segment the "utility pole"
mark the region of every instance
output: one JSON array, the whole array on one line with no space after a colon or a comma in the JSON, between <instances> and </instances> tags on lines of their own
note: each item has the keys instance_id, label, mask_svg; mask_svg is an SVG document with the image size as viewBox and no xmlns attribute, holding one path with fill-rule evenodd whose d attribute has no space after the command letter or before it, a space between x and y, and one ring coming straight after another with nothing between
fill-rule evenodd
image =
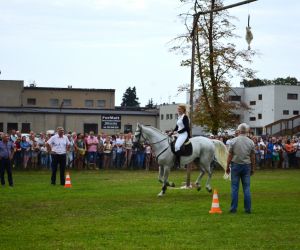
<instances>
[{"instance_id":1,"label":"utility pole","mask_svg":"<svg viewBox=\"0 0 300 250\"><path fill-rule=\"evenodd\" d=\"M194 78L195 58L195 40L198 34L198 25L197 25L199 17L202 15L213 13L236 7L253 2L257 1L259 0L248 0L244 1L233 4L219 8L212 9L207 11L199 12L193 15L193 28L191 33L190 36L192 40L192 47L191 68L191 72L190 93L190 121L191 137L192 135L193 120L194 102ZM187 169L186 187L190 187L190 180L191 168L190 164L188 164Z\"/></svg>"}]
</instances>

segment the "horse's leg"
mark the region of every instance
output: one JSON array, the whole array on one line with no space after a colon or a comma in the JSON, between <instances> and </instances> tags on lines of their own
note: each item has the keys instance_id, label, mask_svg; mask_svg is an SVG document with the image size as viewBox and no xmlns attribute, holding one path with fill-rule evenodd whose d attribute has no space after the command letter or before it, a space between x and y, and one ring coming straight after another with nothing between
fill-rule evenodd
<instances>
[{"instance_id":1,"label":"horse's leg","mask_svg":"<svg viewBox=\"0 0 300 250\"><path fill-rule=\"evenodd\" d=\"M168 177L170 172L170 167L168 166L164 166L163 169L164 169L163 174L163 183L161 192L157 195L159 196L163 196L165 193L167 189L167 186L170 185L168 181Z\"/></svg>"},{"instance_id":2,"label":"horse's leg","mask_svg":"<svg viewBox=\"0 0 300 250\"><path fill-rule=\"evenodd\" d=\"M200 173L195 183L197 190L200 191L201 189L201 180L205 173L205 171L203 167L199 164L196 164L199 166L200 172Z\"/></svg>"},{"instance_id":3,"label":"horse's leg","mask_svg":"<svg viewBox=\"0 0 300 250\"><path fill-rule=\"evenodd\" d=\"M212 192L212 189L210 183L212 175L212 168L214 167L211 167L213 163L212 161L210 165L211 166L206 166L206 169L208 174L208 178L206 184L206 188L208 192Z\"/></svg>"},{"instance_id":4,"label":"horse's leg","mask_svg":"<svg viewBox=\"0 0 300 250\"><path fill-rule=\"evenodd\" d=\"M160 165L159 166L159 172L158 181L161 183L163 183L164 169L164 167Z\"/></svg>"}]
</instances>

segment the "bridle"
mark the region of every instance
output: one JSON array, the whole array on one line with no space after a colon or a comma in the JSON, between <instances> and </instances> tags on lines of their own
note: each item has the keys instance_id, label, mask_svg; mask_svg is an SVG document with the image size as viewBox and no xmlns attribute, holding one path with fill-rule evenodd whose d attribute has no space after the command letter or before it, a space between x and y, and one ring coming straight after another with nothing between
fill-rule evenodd
<instances>
[{"instance_id":1,"label":"bridle","mask_svg":"<svg viewBox=\"0 0 300 250\"><path fill-rule=\"evenodd\" d=\"M163 139L156 142L150 143L149 141L149 145L151 146L162 142L169 139L169 143L168 143L169 145L164 149L156 156L156 160L158 160L159 156L161 156L170 146L170 137L168 136L164 138ZM145 141L148 139L146 138L145 137L142 132L142 127L139 127L139 130L135 132L135 138L138 138L136 142L139 144L141 144L141 138Z\"/></svg>"},{"instance_id":2,"label":"bridle","mask_svg":"<svg viewBox=\"0 0 300 250\"><path fill-rule=\"evenodd\" d=\"M139 126L139 131L136 131L135 134L136 139L138 136L137 143L141 144L140 143L141 138L145 141L147 141L147 138L145 138L142 132L142 128L140 127ZM149 142L150 145L154 145L164 141L168 139L168 135L167 137L163 139L156 142L151 143Z\"/></svg>"}]
</instances>

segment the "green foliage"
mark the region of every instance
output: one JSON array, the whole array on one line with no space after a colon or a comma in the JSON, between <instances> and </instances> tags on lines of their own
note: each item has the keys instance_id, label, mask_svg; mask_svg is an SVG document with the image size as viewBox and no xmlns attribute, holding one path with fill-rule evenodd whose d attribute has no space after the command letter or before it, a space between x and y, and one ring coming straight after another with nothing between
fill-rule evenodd
<instances>
[{"instance_id":1,"label":"green foliage","mask_svg":"<svg viewBox=\"0 0 300 250\"><path fill-rule=\"evenodd\" d=\"M138 98L136 93L136 89L137 88L133 87L134 88L128 87L123 95L121 106L124 107L139 107L140 103L138 102L139 98Z\"/></svg>"},{"instance_id":2,"label":"green foliage","mask_svg":"<svg viewBox=\"0 0 300 250\"><path fill-rule=\"evenodd\" d=\"M153 99L151 98L148 102L148 103L145 107L149 109L151 109L155 108L154 104L153 103Z\"/></svg>"},{"instance_id":3,"label":"green foliage","mask_svg":"<svg viewBox=\"0 0 300 250\"><path fill-rule=\"evenodd\" d=\"M297 233L300 226L300 187L299 183L300 175L300 170L289 170L257 171L251 179L253 213L249 215L243 213L243 198L241 188L240 193L238 213L234 215L228 213L230 205L230 182L223 180L221 172L215 171L212 180L212 187L218 189L219 201L223 214L208 214L212 204L212 195L204 190L198 192L194 189L190 190L174 189L169 188L165 197L156 197L161 187L157 180L157 172L133 171L71 171L72 188L66 189L60 185L50 186L50 171L17 171L13 172L15 188L4 187L0 189L0 215L0 249L185 249L299 249L300 239ZM169 179L173 181L179 186L186 176L186 171L172 171ZM192 180L195 180L200 172L192 171Z\"/></svg>"},{"instance_id":4,"label":"green foliage","mask_svg":"<svg viewBox=\"0 0 300 250\"><path fill-rule=\"evenodd\" d=\"M244 79L241 84L245 87L253 87L271 85L286 85L295 86L299 83L297 79L297 78L288 76L290 77L282 78L277 78L272 80L262 79L262 80L257 78L255 79L248 80Z\"/></svg>"},{"instance_id":5,"label":"green foliage","mask_svg":"<svg viewBox=\"0 0 300 250\"><path fill-rule=\"evenodd\" d=\"M256 52L252 50L238 50L232 40L238 37L235 33L236 26L231 22L234 17L230 16L227 10L204 15L199 15L195 29L191 19L196 13L203 12L223 7L223 0L182 0L180 1L190 6L190 11L181 15L184 19L185 25L188 30L187 34L177 38L178 45L173 47L173 50L179 51L185 55L190 55L191 47L191 32L194 30L195 40L195 77L200 89L203 97L199 98L194 120L201 125L205 125L212 133L216 134L219 128L227 128L231 126L234 116L234 110L237 108L238 104L233 105L233 109L231 109L232 104L228 103L227 95L230 88L232 76L238 76L252 78L254 75L254 71L243 64L252 62L252 58ZM189 58L182 61L181 65L191 67L191 61Z\"/></svg>"}]
</instances>

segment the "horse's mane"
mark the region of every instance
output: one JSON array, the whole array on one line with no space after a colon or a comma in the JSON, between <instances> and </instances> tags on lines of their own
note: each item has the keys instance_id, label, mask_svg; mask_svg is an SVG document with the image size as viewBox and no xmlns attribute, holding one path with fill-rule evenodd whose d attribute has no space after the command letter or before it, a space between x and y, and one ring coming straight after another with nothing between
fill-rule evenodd
<instances>
[{"instance_id":1,"label":"horse's mane","mask_svg":"<svg viewBox=\"0 0 300 250\"><path fill-rule=\"evenodd\" d=\"M142 125L142 126L146 127L150 128L149 127L162 135L167 136L167 134L156 128L150 125Z\"/></svg>"}]
</instances>

